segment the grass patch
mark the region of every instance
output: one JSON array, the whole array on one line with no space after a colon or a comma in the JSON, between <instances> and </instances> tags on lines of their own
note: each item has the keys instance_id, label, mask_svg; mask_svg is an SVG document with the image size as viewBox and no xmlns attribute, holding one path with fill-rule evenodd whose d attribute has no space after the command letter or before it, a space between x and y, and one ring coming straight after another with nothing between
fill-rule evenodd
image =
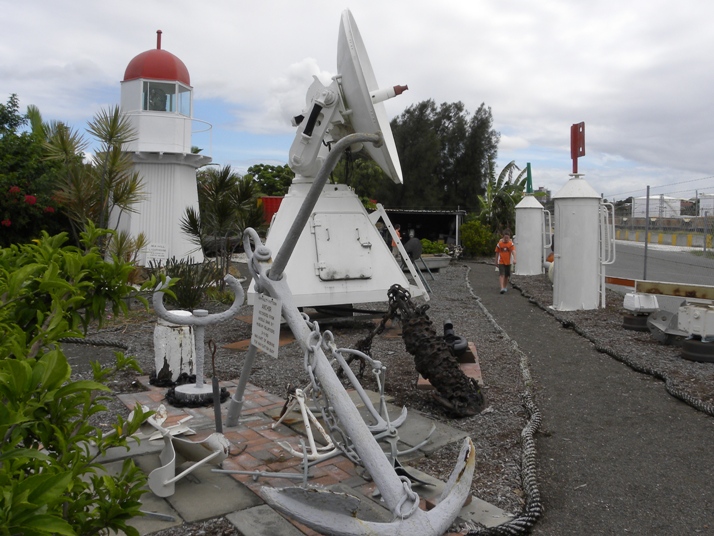
<instances>
[{"instance_id":1,"label":"grass patch","mask_svg":"<svg viewBox=\"0 0 714 536\"><path fill-rule=\"evenodd\" d=\"M710 259L714 259L714 250L708 250L706 251L691 251L692 255L693 255Z\"/></svg>"}]
</instances>

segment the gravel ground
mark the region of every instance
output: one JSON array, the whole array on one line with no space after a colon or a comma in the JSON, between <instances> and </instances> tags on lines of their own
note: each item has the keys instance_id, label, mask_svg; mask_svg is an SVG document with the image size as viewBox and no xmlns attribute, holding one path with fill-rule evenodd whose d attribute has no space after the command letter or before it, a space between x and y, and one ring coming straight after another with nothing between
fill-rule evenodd
<instances>
[{"instance_id":1,"label":"gravel ground","mask_svg":"<svg viewBox=\"0 0 714 536\"><path fill-rule=\"evenodd\" d=\"M417 377L412 356L407 353L400 338L376 337L372 345L373 355L387 366L386 392L393 397L396 405L423 412L469 433L476 447L477 463L472 486L472 494L509 512L518 513L524 510L527 498L521 482L521 433L529 418L523 403L524 385L521 355L506 345L507 336L491 322L489 313L483 311L467 281L470 264L458 262L441 271L431 283L433 293L428 314L439 332L447 319L453 323L456 333L475 343L483 375L487 408L475 417L454 419L426 392L415 389ZM556 312L556 319L595 343L599 350L660 377L674 392L683 393L706 410L714 401L714 373L711 366L682 360L679 347L662 345L647 334L622 329L622 296L609 291L607 308L590 311ZM87 338L125 343L128 347L127 353L136 356L146 375L154 370L153 336L155 315L134 309L127 318L113 319L102 331L90 333ZM302 364L302 353L297 341L281 348L279 362L259 352L249 381L277 395L284 395L288 384L299 385L308 383ZM233 379L240 375L245 353L221 348L225 344L250 338L250 326L237 319L206 329L206 342L213 340L219 348L216 354L216 373L220 379ZM76 378L88 377L88 359L108 359L116 348L69 344L65 346ZM552 301L552 287L545 276L514 277L513 286L546 311ZM459 445L441 449L431 457L409 463L438 478L446 479L454 465ZM162 531L161 536L218 535L236 533L225 519L220 518ZM351 347L368 333L373 325L354 321L349 325L321 326L332 331L338 346ZM124 373L111 385L117 393L138 388L134 374ZM109 412L98 425L111 422L113 414L128 412L116 399L109 404ZM207 303L206 308L213 311L225 310L225 305ZM248 316L253 312L246 304L239 314ZM362 385L368 388L375 387L366 377ZM384 309L386 304L372 304L373 309Z\"/></svg>"}]
</instances>

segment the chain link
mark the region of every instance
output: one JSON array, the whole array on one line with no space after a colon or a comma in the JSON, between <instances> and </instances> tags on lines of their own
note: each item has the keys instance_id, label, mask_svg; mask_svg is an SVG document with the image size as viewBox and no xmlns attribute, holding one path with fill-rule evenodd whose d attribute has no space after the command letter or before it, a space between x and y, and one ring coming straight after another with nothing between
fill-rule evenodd
<instances>
[{"instance_id":1,"label":"chain link","mask_svg":"<svg viewBox=\"0 0 714 536\"><path fill-rule=\"evenodd\" d=\"M315 353L321 348L332 358L330 363L334 363L337 350L332 332L326 331L321 335L318 322L311 322L306 314L302 313L303 319L312 331L305 342L304 365L309 377L312 388L312 401L320 411L334 445L341 450L350 461L358 465L362 465L362 461L349 437L339 425L339 420L331 404L314 373Z\"/></svg>"}]
</instances>

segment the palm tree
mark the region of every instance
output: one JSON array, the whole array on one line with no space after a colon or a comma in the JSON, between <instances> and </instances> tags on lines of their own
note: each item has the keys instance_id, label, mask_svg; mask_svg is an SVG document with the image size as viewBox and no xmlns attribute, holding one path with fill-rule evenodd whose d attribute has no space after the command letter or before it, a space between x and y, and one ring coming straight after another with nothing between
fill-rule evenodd
<instances>
[{"instance_id":1,"label":"palm tree","mask_svg":"<svg viewBox=\"0 0 714 536\"><path fill-rule=\"evenodd\" d=\"M116 206L119 210L117 218L117 226L122 213L126 211L133 212L132 206L143 199L143 184L137 171L133 171L133 164L131 156L123 150L124 145L136 140L136 133L126 115L122 114L118 105L106 110L101 110L88 125L88 130L100 144L100 149L96 155L98 161L94 167L99 179L100 204L99 227L105 227L107 218Z\"/></svg>"},{"instance_id":2,"label":"palm tree","mask_svg":"<svg viewBox=\"0 0 714 536\"><path fill-rule=\"evenodd\" d=\"M513 160L502 169L497 179L491 174L484 193L478 197L480 207L479 220L490 227L493 232L497 234L504 229L515 227L515 207L522 198L527 178L526 174L527 170L520 170ZM521 172L514 178L515 171Z\"/></svg>"},{"instance_id":3,"label":"palm tree","mask_svg":"<svg viewBox=\"0 0 714 536\"><path fill-rule=\"evenodd\" d=\"M90 163L84 160L84 152L88 144L82 136L62 123L56 122L45 124L39 120L39 111L31 123L34 130L41 131L45 137L45 158L62 162L63 170L57 195L71 221L75 235L85 230L89 221L97 223L99 227L106 228L110 214L114 214L114 229L118 228L123 212L136 212L134 206L145 198L144 184L138 172L134 171L131 156L123 150L125 144L135 139L135 133L127 119L117 107L99 112L88 125L88 130L99 143L99 149ZM104 244L105 249L111 244Z\"/></svg>"},{"instance_id":4,"label":"palm tree","mask_svg":"<svg viewBox=\"0 0 714 536\"><path fill-rule=\"evenodd\" d=\"M228 273L231 255L240 247L244 230L249 227L259 229L264 227L263 213L258 201L259 194L257 184L250 175L244 177L234 172L229 165L219 169L211 167L198 172L198 188L199 210L188 206L181 220L181 230L189 236L194 243L202 247L205 253L215 253L223 276Z\"/></svg>"}]
</instances>

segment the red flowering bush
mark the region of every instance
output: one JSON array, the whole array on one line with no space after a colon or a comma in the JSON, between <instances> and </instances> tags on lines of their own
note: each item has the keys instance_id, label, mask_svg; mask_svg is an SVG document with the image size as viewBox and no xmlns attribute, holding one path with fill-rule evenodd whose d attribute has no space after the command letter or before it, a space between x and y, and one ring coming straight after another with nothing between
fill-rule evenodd
<instances>
[{"instance_id":1,"label":"red flowering bush","mask_svg":"<svg viewBox=\"0 0 714 536\"><path fill-rule=\"evenodd\" d=\"M20 186L13 185L4 192L0 192L0 227L4 228L0 236L0 246L6 247L13 243L26 243L39 236L41 231L56 227L52 220L57 220L57 213L58 203L47 193L30 194L24 192Z\"/></svg>"},{"instance_id":2,"label":"red flowering bush","mask_svg":"<svg viewBox=\"0 0 714 536\"><path fill-rule=\"evenodd\" d=\"M27 116L19 113L19 101L14 94L5 105L0 102L0 247L7 247L13 244L26 244L39 237L43 229L52 235L70 229L67 217L59 212L60 205L54 198L61 167L59 163L48 161L44 151L44 139L41 133L30 131L24 127L28 122Z\"/></svg>"}]
</instances>

